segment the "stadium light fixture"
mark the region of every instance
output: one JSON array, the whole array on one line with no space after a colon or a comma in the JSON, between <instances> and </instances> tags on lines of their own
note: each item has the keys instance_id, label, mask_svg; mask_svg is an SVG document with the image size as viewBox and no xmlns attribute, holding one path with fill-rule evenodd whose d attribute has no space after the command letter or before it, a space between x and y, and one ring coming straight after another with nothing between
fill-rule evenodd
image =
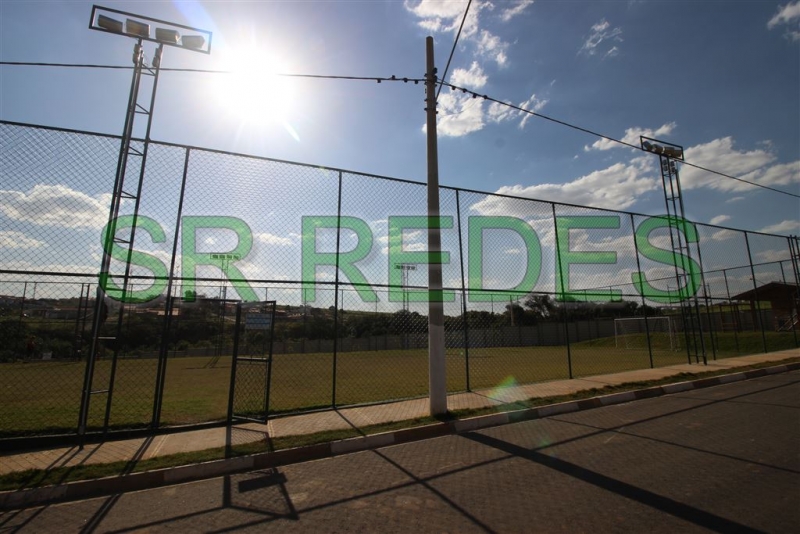
<instances>
[{"instance_id":1,"label":"stadium light fixture","mask_svg":"<svg viewBox=\"0 0 800 534\"><path fill-rule=\"evenodd\" d=\"M644 136L640 136L640 141L642 149L660 155L673 159L684 160L684 152L683 147L649 138Z\"/></svg>"},{"instance_id":2,"label":"stadium light fixture","mask_svg":"<svg viewBox=\"0 0 800 534\"><path fill-rule=\"evenodd\" d=\"M110 32L119 33L123 33L123 23L117 20L111 18L107 16L101 14L98 15L97 24L98 27Z\"/></svg>"},{"instance_id":3,"label":"stadium light fixture","mask_svg":"<svg viewBox=\"0 0 800 534\"><path fill-rule=\"evenodd\" d=\"M212 32L184 25L95 5L92 9L90 24L90 29L117 34L143 40L185 49L210 55ZM151 32L154 26L156 32Z\"/></svg>"},{"instance_id":4,"label":"stadium light fixture","mask_svg":"<svg viewBox=\"0 0 800 534\"><path fill-rule=\"evenodd\" d=\"M126 33L137 37L148 38L150 37L150 25L131 19L126 19L125 26Z\"/></svg>"},{"instance_id":5,"label":"stadium light fixture","mask_svg":"<svg viewBox=\"0 0 800 534\"><path fill-rule=\"evenodd\" d=\"M180 40L180 33L176 30L172 29L156 28L155 33L157 41L173 44L178 44Z\"/></svg>"},{"instance_id":6,"label":"stadium light fixture","mask_svg":"<svg viewBox=\"0 0 800 534\"><path fill-rule=\"evenodd\" d=\"M203 36L197 35L192 35L190 36L183 36L181 40L184 48L198 50L202 49L203 45L205 44L205 40Z\"/></svg>"}]
</instances>

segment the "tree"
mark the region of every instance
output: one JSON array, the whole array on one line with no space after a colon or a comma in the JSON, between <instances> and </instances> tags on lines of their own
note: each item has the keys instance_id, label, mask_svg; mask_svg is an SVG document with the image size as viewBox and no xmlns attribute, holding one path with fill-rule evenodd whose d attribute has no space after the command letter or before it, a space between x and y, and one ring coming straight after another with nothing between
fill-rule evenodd
<instances>
[{"instance_id":1,"label":"tree","mask_svg":"<svg viewBox=\"0 0 800 534\"><path fill-rule=\"evenodd\" d=\"M556 306L550 295L534 294L529 294L524 301L524 306L529 309L532 316L537 319L547 319L554 315L556 310Z\"/></svg>"},{"instance_id":2,"label":"tree","mask_svg":"<svg viewBox=\"0 0 800 534\"><path fill-rule=\"evenodd\" d=\"M524 319L525 315L525 311L523 307L516 303L510 303L505 306L506 313L510 319L510 324L513 326L523 326L526 322Z\"/></svg>"}]
</instances>

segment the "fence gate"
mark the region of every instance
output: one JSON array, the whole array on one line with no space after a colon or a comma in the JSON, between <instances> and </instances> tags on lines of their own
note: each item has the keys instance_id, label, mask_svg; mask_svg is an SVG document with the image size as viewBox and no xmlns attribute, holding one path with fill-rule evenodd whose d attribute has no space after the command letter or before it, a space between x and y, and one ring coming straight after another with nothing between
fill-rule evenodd
<instances>
[{"instance_id":1,"label":"fence gate","mask_svg":"<svg viewBox=\"0 0 800 534\"><path fill-rule=\"evenodd\" d=\"M261 422L266 422L268 415L271 374L275 308L276 301L266 301L251 303L238 303L236 311L233 353L232 357L228 412L228 420L247 420Z\"/></svg>"}]
</instances>

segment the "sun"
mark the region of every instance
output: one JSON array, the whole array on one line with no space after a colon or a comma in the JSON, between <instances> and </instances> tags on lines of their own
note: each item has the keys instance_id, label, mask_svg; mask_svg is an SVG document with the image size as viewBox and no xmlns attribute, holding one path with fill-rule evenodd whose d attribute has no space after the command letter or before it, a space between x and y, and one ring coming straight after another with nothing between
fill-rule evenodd
<instances>
[{"instance_id":1,"label":"sun","mask_svg":"<svg viewBox=\"0 0 800 534\"><path fill-rule=\"evenodd\" d=\"M279 75L290 71L288 63L277 58L262 49L252 48L228 50L222 68L226 73L217 75L212 87L213 96L224 112L243 123L253 123L263 126L274 124L288 126L293 111L295 90L292 78Z\"/></svg>"}]
</instances>

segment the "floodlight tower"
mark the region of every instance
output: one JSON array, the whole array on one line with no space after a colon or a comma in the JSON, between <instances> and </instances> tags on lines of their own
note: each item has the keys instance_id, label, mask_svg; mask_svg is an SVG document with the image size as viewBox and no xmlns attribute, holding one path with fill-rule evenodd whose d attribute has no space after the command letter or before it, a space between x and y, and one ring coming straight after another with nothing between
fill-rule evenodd
<instances>
[{"instance_id":1,"label":"floodlight tower","mask_svg":"<svg viewBox=\"0 0 800 534\"><path fill-rule=\"evenodd\" d=\"M409 307L408 284L409 272L416 269L416 265L412 264L395 264L394 266L396 270L401 270L401 280L403 304L403 312L402 319L404 324L403 343L403 349L408 349L408 330L410 327L411 323L409 315Z\"/></svg>"},{"instance_id":2,"label":"floodlight tower","mask_svg":"<svg viewBox=\"0 0 800 534\"><path fill-rule=\"evenodd\" d=\"M680 263L675 265L675 273L678 293L680 297L680 307L689 364L693 353L697 363L701 354L704 365L707 361L697 290L691 296L688 291L693 268L692 249L686 237L686 219L678 170L677 161L684 161L684 150L682 146L664 142L640 135L641 149L657 154L659 158L670 236L671 248L677 253ZM699 261L699 248L698 244L697 252ZM700 276L703 277L701 260L701 271Z\"/></svg>"},{"instance_id":3,"label":"floodlight tower","mask_svg":"<svg viewBox=\"0 0 800 534\"><path fill-rule=\"evenodd\" d=\"M416 270L416 265L412 264L395 264L395 269L401 270L402 280L401 284L403 291L403 309L406 313L409 308L409 300L407 292L409 275L409 271Z\"/></svg>"},{"instance_id":4,"label":"floodlight tower","mask_svg":"<svg viewBox=\"0 0 800 534\"><path fill-rule=\"evenodd\" d=\"M108 428L119 347L115 342L107 385L101 389L92 390L96 362L101 340L117 340L121 330L131 275L131 257L133 250L143 182L145 172L157 86L165 45L210 55L212 33L201 29L94 5L91 11L89 29L126 37L134 40L132 60L134 67L121 140L105 235L103 237L103 251L94 308L90 351L87 358L78 427L79 436L85 435L91 399L93 395L106 394L106 404L103 427L104 431ZM110 336L100 336L105 316L105 295L112 295L120 302L114 334ZM123 201L133 201L132 222L125 236L117 236L117 220ZM121 277L110 273L112 245L125 251L124 273ZM153 77L148 107L140 104L140 100L147 102L148 98L140 94L142 75ZM133 139L134 124L139 116L145 117L145 134L143 139ZM157 44L151 63L147 64L143 47L145 41ZM121 284L108 287L114 277L120 279ZM172 280L170 276L166 293L169 299ZM128 174L134 175L136 180L125 181ZM151 25L157 26L151 34Z\"/></svg>"}]
</instances>

